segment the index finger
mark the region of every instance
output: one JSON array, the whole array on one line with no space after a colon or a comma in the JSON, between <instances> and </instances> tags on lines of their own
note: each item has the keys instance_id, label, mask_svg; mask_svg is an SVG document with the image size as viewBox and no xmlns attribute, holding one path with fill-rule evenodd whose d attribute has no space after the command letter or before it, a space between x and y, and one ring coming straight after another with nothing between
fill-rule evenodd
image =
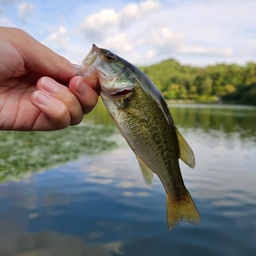
<instances>
[{"instance_id":1,"label":"index finger","mask_svg":"<svg viewBox=\"0 0 256 256\"><path fill-rule=\"evenodd\" d=\"M65 58L59 55L35 39L25 32L19 29L14 29L16 28L10 29L10 27L8 32L9 40L15 47L23 58L25 62L26 68L27 68L36 72L53 78L64 82L68 82L71 78L77 74L77 68L73 65Z\"/></svg>"}]
</instances>

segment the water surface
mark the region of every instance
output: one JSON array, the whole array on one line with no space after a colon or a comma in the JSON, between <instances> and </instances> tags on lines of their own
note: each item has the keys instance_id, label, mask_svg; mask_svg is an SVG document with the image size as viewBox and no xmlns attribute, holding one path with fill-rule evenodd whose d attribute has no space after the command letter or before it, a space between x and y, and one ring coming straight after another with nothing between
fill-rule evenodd
<instances>
[{"instance_id":1,"label":"water surface","mask_svg":"<svg viewBox=\"0 0 256 256\"><path fill-rule=\"evenodd\" d=\"M56 146L54 159L44 167L37 166L41 153L47 160L47 153L51 147L41 139L37 139L37 157L32 161L30 152L26 161L26 150L14 154L24 161L23 168L16 163L14 167L4 152L4 142L2 141L0 164L1 172L5 172L5 178L0 185L0 256L19 255L25 256L36 255L95 255L131 255L135 256L176 255L256 255L256 175L255 171L256 159L256 141L255 108L236 106L192 105L170 105L171 111L178 127L195 152L197 164L193 170L181 163L182 172L185 183L193 198L202 218L202 225L192 226L186 223L180 223L173 231L168 231L165 218L165 193L159 180L156 176L151 187L147 186L144 182L134 155L114 126L103 106L99 105L95 111L86 117L77 134L79 142L84 130L85 138L80 145L76 140L76 132L70 137L63 136ZM99 131L97 135L98 142L90 145L90 139L96 139L89 127ZM15 138L17 147L24 147L24 138ZM74 144L78 145L76 150L84 152L70 156L70 151L75 149ZM19 168L19 176L9 169ZM64 141L66 150L58 150ZM57 133L50 138L54 141ZM31 166L35 166L32 175Z\"/></svg>"}]
</instances>

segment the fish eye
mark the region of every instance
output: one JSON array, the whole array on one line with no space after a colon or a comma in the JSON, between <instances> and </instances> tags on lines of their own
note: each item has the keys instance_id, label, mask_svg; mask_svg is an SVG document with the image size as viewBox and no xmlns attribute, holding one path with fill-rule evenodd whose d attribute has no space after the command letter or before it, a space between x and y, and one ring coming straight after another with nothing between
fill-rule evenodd
<instances>
[{"instance_id":1,"label":"fish eye","mask_svg":"<svg viewBox=\"0 0 256 256\"><path fill-rule=\"evenodd\" d=\"M107 53L105 56L105 59L108 61L113 61L117 58L116 57L115 55L111 53Z\"/></svg>"}]
</instances>

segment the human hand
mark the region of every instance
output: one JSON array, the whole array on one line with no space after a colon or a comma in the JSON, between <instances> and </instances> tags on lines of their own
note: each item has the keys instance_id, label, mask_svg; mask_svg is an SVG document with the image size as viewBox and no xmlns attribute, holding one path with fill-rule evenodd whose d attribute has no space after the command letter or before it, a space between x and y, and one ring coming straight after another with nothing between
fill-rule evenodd
<instances>
[{"instance_id":1,"label":"human hand","mask_svg":"<svg viewBox=\"0 0 256 256\"><path fill-rule=\"evenodd\" d=\"M20 29L0 27L0 130L54 130L63 128L80 123L84 115L91 111L97 102L98 96L97 92L98 84L88 82L85 78L76 75L78 69L67 60L40 43Z\"/></svg>"}]
</instances>

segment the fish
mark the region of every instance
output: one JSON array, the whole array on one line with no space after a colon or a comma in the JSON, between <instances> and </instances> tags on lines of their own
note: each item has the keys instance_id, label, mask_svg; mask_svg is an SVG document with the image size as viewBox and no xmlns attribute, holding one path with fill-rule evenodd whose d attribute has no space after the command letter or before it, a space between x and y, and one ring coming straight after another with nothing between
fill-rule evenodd
<instances>
[{"instance_id":1,"label":"fish","mask_svg":"<svg viewBox=\"0 0 256 256\"><path fill-rule=\"evenodd\" d=\"M150 185L154 174L158 176L163 186L166 193L166 217L168 229L170 230L177 226L179 222L184 221L194 225L201 224L201 217L189 192L186 188L180 171L179 158L191 168L195 168L195 157L191 148L179 131L175 124L165 100L158 89L146 74L138 68L124 59L106 49L100 48L93 44L92 49L83 61L77 74L94 83L99 83L101 97L104 103L121 134L126 140L128 144L135 154L138 160L140 168L146 183Z\"/></svg>"}]
</instances>

